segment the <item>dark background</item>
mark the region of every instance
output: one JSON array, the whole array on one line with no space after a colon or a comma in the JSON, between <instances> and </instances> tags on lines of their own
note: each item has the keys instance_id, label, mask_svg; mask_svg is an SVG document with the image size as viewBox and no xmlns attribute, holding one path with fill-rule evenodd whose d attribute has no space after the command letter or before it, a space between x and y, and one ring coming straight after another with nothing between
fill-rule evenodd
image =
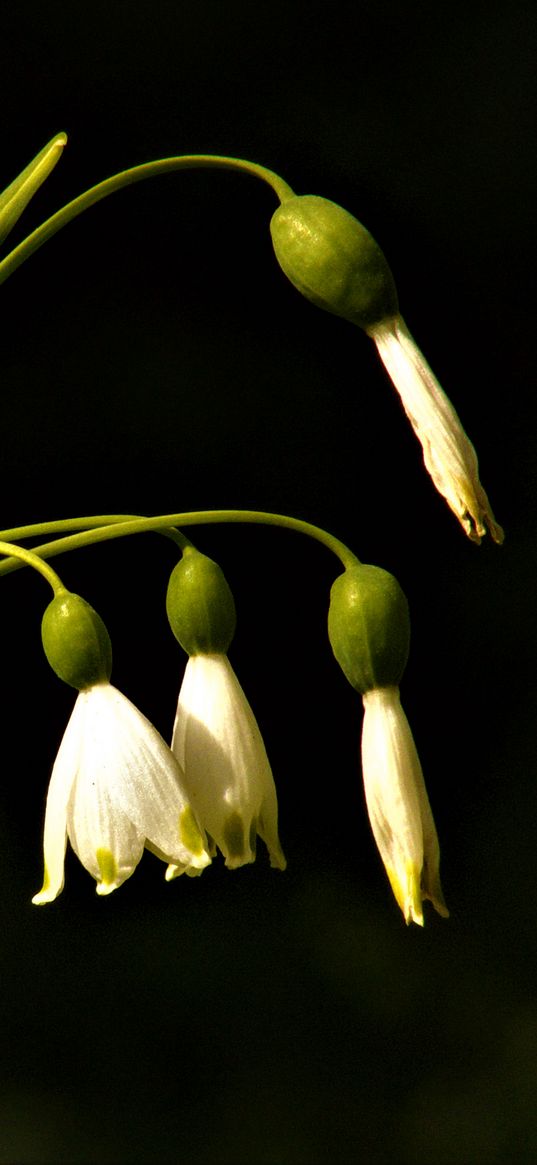
<instances>
[{"instance_id":1,"label":"dark background","mask_svg":"<svg viewBox=\"0 0 537 1165\"><path fill-rule=\"evenodd\" d=\"M231 657L262 727L276 779L288 872L271 872L263 852L255 866L229 874L218 861L198 880L164 884L162 866L149 854L119 893L97 901L91 877L69 855L65 891L54 905L36 910L29 901L40 884L42 819L48 777L74 697L50 672L40 649L39 624L47 594L40 580L23 572L1 581L2 692L0 1162L49 1163L208 1162L224 1165L379 1162L409 1165L532 1162L537 1158L535 525L535 145L537 20L533 3L231 2L23 2L2 12L0 180L6 185L54 133L65 128L70 138L63 160L11 236L14 243L67 200L117 169L177 153L214 152L246 157L279 171L296 190L334 198L358 216L382 244L397 279L403 313L479 450L482 479L508 536L504 547L470 545L423 470L421 452L369 340L349 325L312 307L285 281L272 255L267 223L277 203L269 189L244 175L202 171L161 178L115 195L70 225L2 286L2 526L86 513L240 507L289 512L333 530L363 557L395 572L412 604L413 644L402 695L416 737L441 838L449 922L427 913L425 930L406 929L390 892L365 816L359 764L360 704L331 657L325 629L328 591L338 565L324 550L288 532L245 528L199 530L197 544L221 562L237 597L239 626ZM66 583L94 603L109 625L115 648L114 680L168 736L184 662L163 614L166 580L175 560L171 543L149 536L81 552L58 563Z\"/></svg>"}]
</instances>

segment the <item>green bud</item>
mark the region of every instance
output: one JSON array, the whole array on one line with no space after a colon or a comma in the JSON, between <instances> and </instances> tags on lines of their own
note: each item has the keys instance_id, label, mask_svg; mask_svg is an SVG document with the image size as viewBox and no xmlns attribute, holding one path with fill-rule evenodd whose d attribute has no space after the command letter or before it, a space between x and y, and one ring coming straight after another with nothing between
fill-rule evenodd
<instances>
[{"instance_id":1,"label":"green bud","mask_svg":"<svg viewBox=\"0 0 537 1165\"><path fill-rule=\"evenodd\" d=\"M5 239L33 196L58 162L68 138L64 133L60 133L49 142L0 195L0 243Z\"/></svg>"},{"instance_id":2,"label":"green bud","mask_svg":"<svg viewBox=\"0 0 537 1165\"><path fill-rule=\"evenodd\" d=\"M283 271L298 290L316 305L366 329L383 320L398 314L398 300L392 273L380 248L366 229L356 218L334 202L315 195L289 197L276 211L271 221L271 232L276 257Z\"/></svg>"},{"instance_id":3,"label":"green bud","mask_svg":"<svg viewBox=\"0 0 537 1165\"><path fill-rule=\"evenodd\" d=\"M174 569L169 580L166 602L167 614L173 633L188 655L216 653L226 653L235 632L236 618L234 599L228 584L221 569L216 562L192 548L187 546L181 560Z\"/></svg>"},{"instance_id":4,"label":"green bud","mask_svg":"<svg viewBox=\"0 0 537 1165\"><path fill-rule=\"evenodd\" d=\"M332 587L328 621L328 632L334 654L350 684L362 694L372 689L399 684L408 656L410 632L410 624L407 599L395 577L383 569L375 566L358 564L348 569L336 579Z\"/></svg>"},{"instance_id":5,"label":"green bud","mask_svg":"<svg viewBox=\"0 0 537 1165\"><path fill-rule=\"evenodd\" d=\"M82 690L100 682L109 680L112 667L112 649L108 632L100 616L81 596L67 591L62 591L56 595L45 611L42 622L42 643L49 663L59 677L74 688Z\"/></svg>"}]
</instances>

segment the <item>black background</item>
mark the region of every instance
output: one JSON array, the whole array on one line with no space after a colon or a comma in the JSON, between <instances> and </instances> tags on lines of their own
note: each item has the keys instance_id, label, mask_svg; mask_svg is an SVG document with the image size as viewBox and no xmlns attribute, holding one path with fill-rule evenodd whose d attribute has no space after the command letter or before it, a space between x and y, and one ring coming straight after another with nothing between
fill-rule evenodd
<instances>
[{"instance_id":1,"label":"black background","mask_svg":"<svg viewBox=\"0 0 537 1165\"><path fill-rule=\"evenodd\" d=\"M535 146L537 17L531 3L225 2L24 3L2 12L0 180L6 185L56 131L70 134L64 157L11 236L14 243L67 200L114 171L172 153L211 152L246 157L277 170L296 190L332 197L358 216L382 244L397 279L403 313L478 448L483 482L508 536L504 547L470 545L421 467L421 452L369 340L349 325L313 308L287 283L274 260L267 227L276 202L269 188L243 175L202 171L171 175L114 195L60 233L2 286L2 526L87 513L238 507L285 511L333 530L362 557L395 572L412 604L413 645L402 694L418 745L440 834L449 922L427 913L425 930L404 927L370 835L359 774L360 703L331 657L324 621L335 562L323 549L282 530L200 529L196 544L220 561L235 592L240 620L231 658L257 714L275 771L288 872L273 872L262 853L255 866L229 874L219 861L198 880L164 884L162 866L149 854L119 893L97 901L91 879L69 854L65 890L55 904L39 910L29 904L41 878L41 832L48 775L74 698L47 669L38 638L45 586L26 571L1 580L2 695L0 1153L1 1162L169 1162L288 1165L370 1161L424 1165L536 1161L537 1147L535 572ZM166 580L175 560L171 543L149 536L87 550L58 562L64 581L94 604L110 626L115 652L114 680L168 736L184 662L163 613Z\"/></svg>"}]
</instances>

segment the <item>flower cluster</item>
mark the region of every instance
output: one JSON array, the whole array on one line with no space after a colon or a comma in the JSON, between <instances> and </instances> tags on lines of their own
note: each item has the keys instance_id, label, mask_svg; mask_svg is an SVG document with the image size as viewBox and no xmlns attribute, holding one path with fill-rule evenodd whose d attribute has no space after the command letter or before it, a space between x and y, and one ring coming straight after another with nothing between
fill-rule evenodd
<instances>
[{"instance_id":1,"label":"flower cluster","mask_svg":"<svg viewBox=\"0 0 537 1165\"><path fill-rule=\"evenodd\" d=\"M145 847L166 863L166 879L199 875L220 849L230 870L255 861L257 836L263 840L273 867L283 870L287 864L278 837L278 808L273 776L256 719L226 654L235 630L235 605L220 566L188 545L171 576L166 599L170 627L189 657L180 691L171 745L110 681L112 661L110 641L102 620L83 599L62 589L45 612L42 629L44 650L56 673L79 693L54 766L48 792L44 837L45 874L42 889L32 900L38 905L54 900L63 888L67 839L104 896L118 887L134 872ZM407 601L394 576L377 567L364 565L354 558L332 586L328 623L330 643L344 674L363 699L362 763L366 800L373 833L395 896L406 921L423 924L422 900L429 899L440 914L447 915L440 883L438 839L412 734L400 702L399 684L408 656L409 622Z\"/></svg>"},{"instance_id":2,"label":"flower cluster","mask_svg":"<svg viewBox=\"0 0 537 1165\"><path fill-rule=\"evenodd\" d=\"M212 650L195 650L189 659L179 697L171 748L139 710L110 682L111 652L107 632L98 615L80 597L64 592L49 605L43 621L43 642L49 661L61 678L80 690L53 768L45 813L43 887L33 900L35 904L49 903L62 891L67 840L104 895L119 887L135 870L145 847L167 864L166 879L201 874L219 847L229 869L254 861L257 835L265 841L272 866L284 870L286 863L278 837L276 789L257 722L222 646L226 616L218 606L218 593L212 594ZM196 614L187 591L194 580L197 600L200 586L215 579L221 602L230 604L227 585L215 563L196 553L192 561L187 555L179 568L183 622L207 613L207 604L201 604ZM173 609L174 574L171 581L168 609Z\"/></svg>"},{"instance_id":3,"label":"flower cluster","mask_svg":"<svg viewBox=\"0 0 537 1165\"><path fill-rule=\"evenodd\" d=\"M84 866L95 879L100 896L114 891L134 872L145 848L167 863L167 881L183 873L195 877L210 863L215 841L231 869L254 860L257 833L266 841L272 865L284 870L285 860L278 840L276 794L271 770L256 720L226 656L197 656L189 660L179 697L172 751L151 723L119 690L105 680L80 691L55 762L48 791L44 837L44 877L42 889L33 899L35 905L53 901L63 888L66 838Z\"/></svg>"},{"instance_id":4,"label":"flower cluster","mask_svg":"<svg viewBox=\"0 0 537 1165\"><path fill-rule=\"evenodd\" d=\"M286 861L279 841L277 796L271 769L257 723L227 655L236 625L232 593L218 565L197 551L177 529L165 531L163 518L122 520L116 515L103 520L121 534L161 528L181 545L182 557L170 578L166 606L171 629L188 657L170 746L130 701L110 681L112 661L110 638L100 617L81 597L66 591L58 575L43 560L52 549L46 544L31 550L0 540L0 574L12 568L15 557L38 570L51 583L55 595L42 620L43 647L53 670L79 693L52 771L45 814L43 887L33 900L37 905L53 901L63 888L67 841L96 881L99 895L107 895L133 874L145 847L166 863L166 879L201 874L219 849L230 869L255 861L257 836L265 842L272 868L285 869ZM1 260L0 283L71 217L121 187L163 171L197 163L247 171L268 182L281 202L269 225L277 261L291 282L309 301L361 328L374 342L422 448L426 470L471 540L478 543L486 533L498 544L504 537L479 478L477 455L454 408L403 321L393 274L379 245L360 221L334 202L316 195L298 195L274 172L241 159L190 155L145 164L119 173L72 201ZM254 519L307 532L336 553L346 569L332 587L328 624L330 643L343 672L363 700L362 763L365 793L373 834L405 922L423 923L423 899L429 899L439 914L447 915L440 883L438 838L413 737L400 700L399 687L408 654L409 620L406 599L393 575L375 566L363 566L338 539L308 523L281 515L255 513ZM0 244L7 237L35 193L55 167L68 139L58 133L0 195ZM3 533L21 538L71 525L60 520ZM86 539L109 534L98 518L73 540ZM218 520L252 520L252 511L219 511ZM73 547L69 537L51 552ZM190 521L200 515L171 516Z\"/></svg>"}]
</instances>

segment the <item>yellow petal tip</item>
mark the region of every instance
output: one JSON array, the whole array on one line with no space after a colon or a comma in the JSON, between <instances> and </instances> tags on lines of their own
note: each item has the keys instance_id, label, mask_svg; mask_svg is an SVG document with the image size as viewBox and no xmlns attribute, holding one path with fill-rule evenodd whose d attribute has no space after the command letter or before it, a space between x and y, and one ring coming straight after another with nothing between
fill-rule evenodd
<instances>
[{"instance_id":1,"label":"yellow petal tip","mask_svg":"<svg viewBox=\"0 0 537 1165\"><path fill-rule=\"evenodd\" d=\"M117 861L111 851L105 847L99 847L96 851L96 859L101 876L101 880L97 882L96 891L99 896L105 896L109 894L119 886Z\"/></svg>"},{"instance_id":2,"label":"yellow petal tip","mask_svg":"<svg viewBox=\"0 0 537 1165\"><path fill-rule=\"evenodd\" d=\"M118 888L118 883L98 882L96 886L96 891L99 896L106 896L113 892L114 890Z\"/></svg>"},{"instance_id":3,"label":"yellow petal tip","mask_svg":"<svg viewBox=\"0 0 537 1165\"><path fill-rule=\"evenodd\" d=\"M43 905L48 903L54 900L55 895L51 894L48 890L43 889L33 896L31 900L33 905Z\"/></svg>"},{"instance_id":4,"label":"yellow petal tip","mask_svg":"<svg viewBox=\"0 0 537 1165\"><path fill-rule=\"evenodd\" d=\"M422 904L422 897L420 889L420 872L416 865L410 861L405 864L404 876L402 881L397 871L389 867L386 867L393 893L405 919L407 926L412 922L423 927L424 923Z\"/></svg>"}]
</instances>

